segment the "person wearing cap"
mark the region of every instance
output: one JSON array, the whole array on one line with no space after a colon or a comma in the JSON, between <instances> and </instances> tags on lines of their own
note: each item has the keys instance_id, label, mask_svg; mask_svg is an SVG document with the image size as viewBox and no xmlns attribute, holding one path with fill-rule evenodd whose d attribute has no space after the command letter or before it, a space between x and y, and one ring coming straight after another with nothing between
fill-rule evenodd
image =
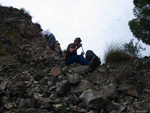
<instances>
[{"instance_id":1,"label":"person wearing cap","mask_svg":"<svg viewBox=\"0 0 150 113\"><path fill-rule=\"evenodd\" d=\"M82 46L81 41L83 41L79 38L81 37L77 37L74 41L73 43L69 44L67 48L65 60L66 64L69 64L78 63L82 65L90 65L91 63L91 62L84 58L83 55L77 55L77 50Z\"/></svg>"}]
</instances>

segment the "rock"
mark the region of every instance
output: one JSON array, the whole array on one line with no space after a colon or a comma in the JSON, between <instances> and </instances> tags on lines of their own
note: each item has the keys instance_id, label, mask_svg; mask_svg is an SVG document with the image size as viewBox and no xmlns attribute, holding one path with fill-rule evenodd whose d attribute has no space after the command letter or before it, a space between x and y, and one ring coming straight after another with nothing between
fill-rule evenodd
<instances>
[{"instance_id":1,"label":"rock","mask_svg":"<svg viewBox=\"0 0 150 113\"><path fill-rule=\"evenodd\" d=\"M91 83L86 80L82 80L79 82L80 83L75 86L72 86L71 89L71 93L75 93L80 95L81 93L89 89L95 89L95 86Z\"/></svg>"},{"instance_id":2,"label":"rock","mask_svg":"<svg viewBox=\"0 0 150 113\"><path fill-rule=\"evenodd\" d=\"M70 89L70 85L68 81L67 80L63 80L63 81L56 83L56 87L57 87L56 91L60 94L62 94L67 93Z\"/></svg>"},{"instance_id":3,"label":"rock","mask_svg":"<svg viewBox=\"0 0 150 113\"><path fill-rule=\"evenodd\" d=\"M55 61L55 56L51 55L47 55L48 64L49 63L51 63Z\"/></svg>"},{"instance_id":4,"label":"rock","mask_svg":"<svg viewBox=\"0 0 150 113\"><path fill-rule=\"evenodd\" d=\"M51 71L51 75L53 76L57 76L61 74L61 69L58 67L54 67Z\"/></svg>"},{"instance_id":5,"label":"rock","mask_svg":"<svg viewBox=\"0 0 150 113\"><path fill-rule=\"evenodd\" d=\"M42 97L43 95L42 94L34 93L34 96L32 97L36 98L36 99L41 101L42 102L46 103L51 102L55 102L49 98Z\"/></svg>"},{"instance_id":6,"label":"rock","mask_svg":"<svg viewBox=\"0 0 150 113\"><path fill-rule=\"evenodd\" d=\"M1 65L0 68L0 72L3 71L3 67Z\"/></svg>"},{"instance_id":7,"label":"rock","mask_svg":"<svg viewBox=\"0 0 150 113\"><path fill-rule=\"evenodd\" d=\"M144 103L143 106L144 109L148 110L149 113L150 111L150 103L146 102L148 103Z\"/></svg>"},{"instance_id":8,"label":"rock","mask_svg":"<svg viewBox=\"0 0 150 113\"><path fill-rule=\"evenodd\" d=\"M113 110L108 113L122 113L117 111L115 111L117 110Z\"/></svg>"},{"instance_id":9,"label":"rock","mask_svg":"<svg viewBox=\"0 0 150 113\"><path fill-rule=\"evenodd\" d=\"M102 90L103 95L112 100L118 100L118 95L116 87L116 85L110 84L109 85L103 86L100 87L101 92Z\"/></svg>"},{"instance_id":10,"label":"rock","mask_svg":"<svg viewBox=\"0 0 150 113\"><path fill-rule=\"evenodd\" d=\"M5 90L5 89L7 85L7 84L11 84L10 80L8 79L4 79L2 83L1 81L0 88L1 90Z\"/></svg>"},{"instance_id":11,"label":"rock","mask_svg":"<svg viewBox=\"0 0 150 113\"><path fill-rule=\"evenodd\" d=\"M72 84L76 84L79 83L79 75L75 74L71 74L67 76L68 80L68 82Z\"/></svg>"},{"instance_id":12,"label":"rock","mask_svg":"<svg viewBox=\"0 0 150 113\"><path fill-rule=\"evenodd\" d=\"M102 73L106 72L106 68L105 67L101 67L97 69L99 70L98 71Z\"/></svg>"},{"instance_id":13,"label":"rock","mask_svg":"<svg viewBox=\"0 0 150 113\"><path fill-rule=\"evenodd\" d=\"M36 109L32 108L30 108L26 110L26 113L36 113L37 112Z\"/></svg>"},{"instance_id":14,"label":"rock","mask_svg":"<svg viewBox=\"0 0 150 113\"><path fill-rule=\"evenodd\" d=\"M81 108L80 112L83 113L87 113L88 110L84 108Z\"/></svg>"},{"instance_id":15,"label":"rock","mask_svg":"<svg viewBox=\"0 0 150 113\"><path fill-rule=\"evenodd\" d=\"M135 99L131 96L125 96L126 102L128 104L132 104L133 103L133 99Z\"/></svg>"},{"instance_id":16,"label":"rock","mask_svg":"<svg viewBox=\"0 0 150 113\"><path fill-rule=\"evenodd\" d=\"M89 66L79 66L74 68L73 67L72 71L78 74L83 74L83 75L89 72L90 68Z\"/></svg>"},{"instance_id":17,"label":"rock","mask_svg":"<svg viewBox=\"0 0 150 113\"><path fill-rule=\"evenodd\" d=\"M41 71L41 73L39 70L38 72L34 74L34 77L35 81L39 81L44 78L45 74Z\"/></svg>"},{"instance_id":18,"label":"rock","mask_svg":"<svg viewBox=\"0 0 150 113\"><path fill-rule=\"evenodd\" d=\"M91 110L88 112L86 113L95 113Z\"/></svg>"},{"instance_id":19,"label":"rock","mask_svg":"<svg viewBox=\"0 0 150 113\"><path fill-rule=\"evenodd\" d=\"M8 110L12 108L13 107L17 107L16 103L7 103L9 104L5 104L4 107Z\"/></svg>"},{"instance_id":20,"label":"rock","mask_svg":"<svg viewBox=\"0 0 150 113\"><path fill-rule=\"evenodd\" d=\"M118 111L119 107L111 102L109 102L106 106L105 108L107 112L113 111L114 110Z\"/></svg>"},{"instance_id":21,"label":"rock","mask_svg":"<svg viewBox=\"0 0 150 113\"><path fill-rule=\"evenodd\" d=\"M132 85L126 84L121 84L117 90L125 94L130 95L136 97L140 96L139 95L137 91L137 89L135 89Z\"/></svg>"},{"instance_id":22,"label":"rock","mask_svg":"<svg viewBox=\"0 0 150 113\"><path fill-rule=\"evenodd\" d=\"M39 61L43 63L46 63L47 61L47 57L45 56L43 57L39 57Z\"/></svg>"},{"instance_id":23,"label":"rock","mask_svg":"<svg viewBox=\"0 0 150 113\"><path fill-rule=\"evenodd\" d=\"M92 108L99 109L105 108L104 107L108 100L105 98L103 98L103 96L102 92L91 89L88 89L90 90L85 91L81 94L79 98L83 100L86 104L88 106Z\"/></svg>"},{"instance_id":24,"label":"rock","mask_svg":"<svg viewBox=\"0 0 150 113\"><path fill-rule=\"evenodd\" d=\"M117 86L117 82L116 78L112 77L109 77L109 83L112 84L116 84Z\"/></svg>"},{"instance_id":25,"label":"rock","mask_svg":"<svg viewBox=\"0 0 150 113\"><path fill-rule=\"evenodd\" d=\"M62 68L62 72L65 73L66 73L68 68L69 67L65 66Z\"/></svg>"},{"instance_id":26,"label":"rock","mask_svg":"<svg viewBox=\"0 0 150 113\"><path fill-rule=\"evenodd\" d=\"M56 111L57 111L61 110L62 106L62 104L55 104L53 105L52 105Z\"/></svg>"}]
</instances>

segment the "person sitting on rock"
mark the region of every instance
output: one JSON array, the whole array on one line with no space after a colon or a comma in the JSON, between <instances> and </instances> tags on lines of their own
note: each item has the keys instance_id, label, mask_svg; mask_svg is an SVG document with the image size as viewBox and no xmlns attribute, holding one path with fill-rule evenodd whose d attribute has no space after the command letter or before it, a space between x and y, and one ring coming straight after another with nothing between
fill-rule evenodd
<instances>
[{"instance_id":1,"label":"person sitting on rock","mask_svg":"<svg viewBox=\"0 0 150 113\"><path fill-rule=\"evenodd\" d=\"M77 37L74 41L74 43L69 44L67 48L65 60L66 64L72 64L77 63L83 65L89 65L92 67L90 68L95 68L95 64L97 60L97 57L94 58L93 61L90 61L83 57L83 55L77 55L77 50L82 46L81 41L83 41L79 38L81 37Z\"/></svg>"},{"instance_id":2,"label":"person sitting on rock","mask_svg":"<svg viewBox=\"0 0 150 113\"><path fill-rule=\"evenodd\" d=\"M51 50L49 49L59 52L59 54L62 54L62 51L60 51L57 49L56 48L56 39L54 35L49 31L48 30L46 31L42 31L38 33L37 32L37 36L42 37L43 49L44 52L46 46L48 51L49 50Z\"/></svg>"}]
</instances>

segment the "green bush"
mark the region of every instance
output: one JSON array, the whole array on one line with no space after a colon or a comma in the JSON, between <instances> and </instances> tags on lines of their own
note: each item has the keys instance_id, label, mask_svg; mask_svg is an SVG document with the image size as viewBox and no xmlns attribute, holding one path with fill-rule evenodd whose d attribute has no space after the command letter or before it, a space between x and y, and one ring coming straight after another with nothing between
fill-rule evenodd
<instances>
[{"instance_id":1,"label":"green bush","mask_svg":"<svg viewBox=\"0 0 150 113\"><path fill-rule=\"evenodd\" d=\"M139 42L140 41L136 42L134 43L136 44L133 43L134 39L131 39L129 43L127 43L123 44L124 49L126 54L127 54L132 57L141 57L141 53L140 52L146 49L144 48L143 48Z\"/></svg>"},{"instance_id":2,"label":"green bush","mask_svg":"<svg viewBox=\"0 0 150 113\"><path fill-rule=\"evenodd\" d=\"M125 52L123 46L118 44L119 43L111 43L107 48L104 54L104 60L106 64L116 62L126 61L132 58L127 54Z\"/></svg>"}]
</instances>

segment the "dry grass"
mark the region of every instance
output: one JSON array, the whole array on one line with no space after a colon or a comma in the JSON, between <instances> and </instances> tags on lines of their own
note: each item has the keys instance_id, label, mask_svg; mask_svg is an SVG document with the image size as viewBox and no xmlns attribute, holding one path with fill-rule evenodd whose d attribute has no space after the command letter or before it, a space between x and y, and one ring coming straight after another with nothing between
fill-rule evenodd
<instances>
[{"instance_id":1,"label":"dry grass","mask_svg":"<svg viewBox=\"0 0 150 113\"><path fill-rule=\"evenodd\" d=\"M104 54L104 60L106 64L110 63L119 62L126 61L131 59L131 57L125 53L123 46L122 46L117 43L111 43L107 48Z\"/></svg>"}]
</instances>

